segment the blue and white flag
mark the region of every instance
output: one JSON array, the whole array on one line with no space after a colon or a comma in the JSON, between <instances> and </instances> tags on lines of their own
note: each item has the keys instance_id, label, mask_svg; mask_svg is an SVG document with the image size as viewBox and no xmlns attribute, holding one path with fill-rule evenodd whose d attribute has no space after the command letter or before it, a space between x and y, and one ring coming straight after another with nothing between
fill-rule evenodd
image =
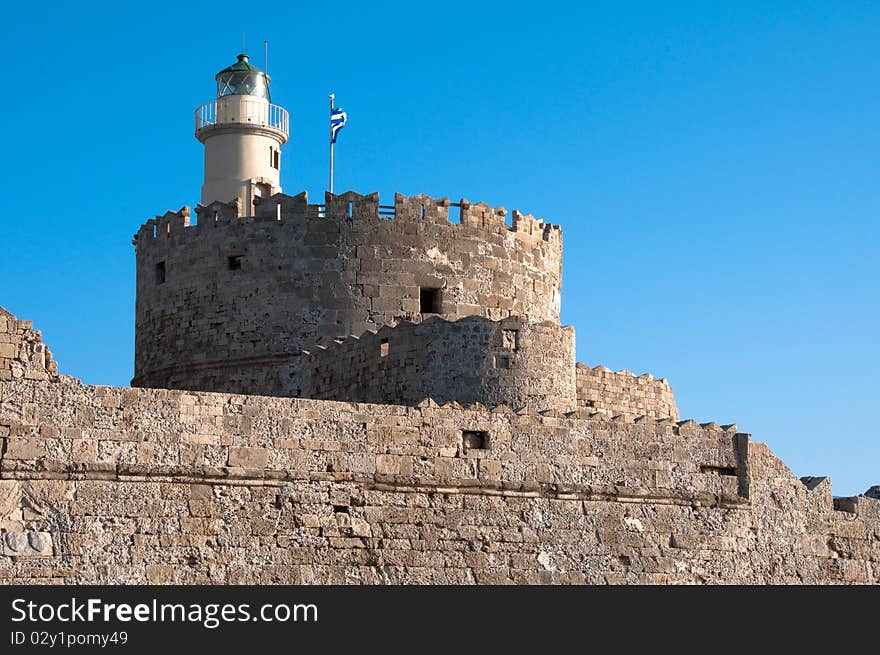
<instances>
[{"instance_id":1,"label":"blue and white flag","mask_svg":"<svg viewBox=\"0 0 880 655\"><path fill-rule=\"evenodd\" d=\"M331 131L331 143L335 144L339 130L344 126L347 120L347 114L340 108L335 108L332 112L330 121Z\"/></svg>"}]
</instances>

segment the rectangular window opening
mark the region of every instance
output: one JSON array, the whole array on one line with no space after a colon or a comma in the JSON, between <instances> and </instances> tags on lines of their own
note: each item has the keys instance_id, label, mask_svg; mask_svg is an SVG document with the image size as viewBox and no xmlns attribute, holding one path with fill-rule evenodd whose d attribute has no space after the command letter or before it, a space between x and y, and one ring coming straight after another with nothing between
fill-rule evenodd
<instances>
[{"instance_id":1,"label":"rectangular window opening","mask_svg":"<svg viewBox=\"0 0 880 655\"><path fill-rule=\"evenodd\" d=\"M489 433L486 431L462 430L462 445L464 450L477 449L489 449Z\"/></svg>"},{"instance_id":2,"label":"rectangular window opening","mask_svg":"<svg viewBox=\"0 0 880 655\"><path fill-rule=\"evenodd\" d=\"M261 199L270 197L272 188L268 183L257 183L254 188L255 200L255 204L258 204L256 198L260 198Z\"/></svg>"},{"instance_id":3,"label":"rectangular window opening","mask_svg":"<svg viewBox=\"0 0 880 655\"><path fill-rule=\"evenodd\" d=\"M510 369L510 358L507 356L495 356L495 368L500 369Z\"/></svg>"},{"instance_id":4,"label":"rectangular window opening","mask_svg":"<svg viewBox=\"0 0 880 655\"><path fill-rule=\"evenodd\" d=\"M229 270L240 270L242 266L242 256L238 255L232 255L227 258Z\"/></svg>"},{"instance_id":5,"label":"rectangular window opening","mask_svg":"<svg viewBox=\"0 0 880 655\"><path fill-rule=\"evenodd\" d=\"M700 472L704 474L712 474L724 476L735 476L737 475L735 467L727 467L704 465L700 465Z\"/></svg>"},{"instance_id":6,"label":"rectangular window opening","mask_svg":"<svg viewBox=\"0 0 880 655\"><path fill-rule=\"evenodd\" d=\"M166 266L164 261L161 261L156 264L156 283L161 284L165 283L166 279Z\"/></svg>"},{"instance_id":7,"label":"rectangular window opening","mask_svg":"<svg viewBox=\"0 0 880 655\"><path fill-rule=\"evenodd\" d=\"M384 358L388 356L390 352L390 346L388 338L383 338L380 342L380 358Z\"/></svg>"},{"instance_id":8,"label":"rectangular window opening","mask_svg":"<svg viewBox=\"0 0 880 655\"><path fill-rule=\"evenodd\" d=\"M441 293L440 289L434 288L420 288L419 294L420 306L420 313L424 314L437 313L441 313Z\"/></svg>"}]
</instances>

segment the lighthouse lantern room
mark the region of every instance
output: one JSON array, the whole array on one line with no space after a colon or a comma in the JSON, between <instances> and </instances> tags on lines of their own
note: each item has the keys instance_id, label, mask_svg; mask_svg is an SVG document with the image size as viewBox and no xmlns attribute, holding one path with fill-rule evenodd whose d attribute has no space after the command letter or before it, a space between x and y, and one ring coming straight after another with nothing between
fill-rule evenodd
<instances>
[{"instance_id":1,"label":"lighthouse lantern room","mask_svg":"<svg viewBox=\"0 0 880 655\"><path fill-rule=\"evenodd\" d=\"M289 115L283 107L271 104L269 75L250 64L247 54L239 54L236 62L216 74L217 92L216 99L199 107L195 113L195 135L204 146L204 180L201 193L201 204L205 205L217 201L228 202L238 199L239 216L252 215L254 206L264 198L281 191L280 180L281 148L289 138Z\"/></svg>"}]
</instances>

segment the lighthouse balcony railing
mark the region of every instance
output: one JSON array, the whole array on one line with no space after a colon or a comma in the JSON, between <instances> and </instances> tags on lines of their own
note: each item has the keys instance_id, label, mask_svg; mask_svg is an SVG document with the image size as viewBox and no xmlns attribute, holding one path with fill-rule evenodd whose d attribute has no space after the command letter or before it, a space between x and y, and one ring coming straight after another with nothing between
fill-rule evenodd
<instances>
[{"instance_id":1,"label":"lighthouse balcony railing","mask_svg":"<svg viewBox=\"0 0 880 655\"><path fill-rule=\"evenodd\" d=\"M289 114L283 107L257 100L251 100L242 97L237 103L211 101L200 106L195 112L195 128L196 132L209 127L225 125L247 124L265 126L273 128L289 134Z\"/></svg>"}]
</instances>

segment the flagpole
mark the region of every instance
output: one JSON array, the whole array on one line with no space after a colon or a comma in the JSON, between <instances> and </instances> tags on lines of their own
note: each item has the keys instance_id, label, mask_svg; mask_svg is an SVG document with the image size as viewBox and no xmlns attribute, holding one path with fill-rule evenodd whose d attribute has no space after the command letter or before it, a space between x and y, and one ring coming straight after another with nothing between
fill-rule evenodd
<instances>
[{"instance_id":1,"label":"flagpole","mask_svg":"<svg viewBox=\"0 0 880 655\"><path fill-rule=\"evenodd\" d=\"M332 92L329 96L330 119L329 128L329 192L333 193L334 164L334 157L332 119L333 117L335 95Z\"/></svg>"}]
</instances>

